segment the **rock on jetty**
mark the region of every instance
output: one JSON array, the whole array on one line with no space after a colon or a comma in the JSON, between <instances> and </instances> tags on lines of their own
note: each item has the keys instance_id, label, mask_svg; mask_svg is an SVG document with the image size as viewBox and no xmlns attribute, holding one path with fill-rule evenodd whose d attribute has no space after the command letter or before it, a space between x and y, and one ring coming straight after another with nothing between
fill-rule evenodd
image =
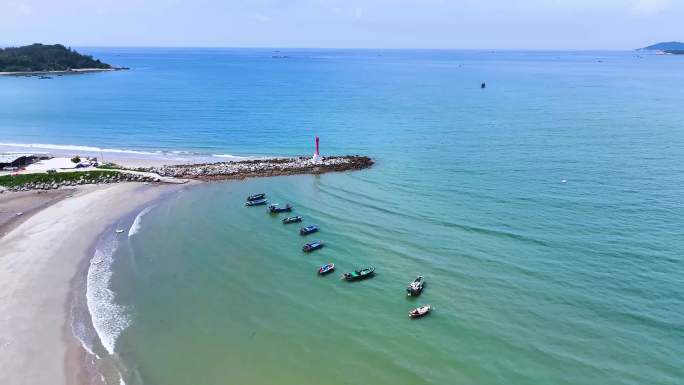
<instances>
[{"instance_id":1,"label":"rock on jetty","mask_svg":"<svg viewBox=\"0 0 684 385\"><path fill-rule=\"evenodd\" d=\"M321 161L315 162L310 157L280 158L251 160L215 163L153 167L146 170L166 177L187 178L207 180L241 179L251 177L262 177L301 174L322 174L322 173L364 169L372 166L374 162L369 157L356 155L352 156L336 156L324 157Z\"/></svg>"}]
</instances>

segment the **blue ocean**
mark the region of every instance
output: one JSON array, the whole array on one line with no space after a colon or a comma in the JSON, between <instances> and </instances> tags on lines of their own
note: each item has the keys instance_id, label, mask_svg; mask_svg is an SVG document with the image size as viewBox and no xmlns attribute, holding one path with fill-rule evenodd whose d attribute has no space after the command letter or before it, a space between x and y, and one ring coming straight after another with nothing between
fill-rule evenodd
<instances>
[{"instance_id":1,"label":"blue ocean","mask_svg":"<svg viewBox=\"0 0 684 385\"><path fill-rule=\"evenodd\" d=\"M122 223L133 226L127 237L102 240L95 253L108 271L89 277L88 289L112 292L91 310L95 332L91 347L109 384L297 384L434 384L675 385L684 382L684 108L684 57L628 52L561 52L410 50L86 48L78 50L131 70L51 78L0 77L0 151L87 151L116 154L213 157L311 155L314 136L320 136L322 155L362 154L374 158L376 165L363 171L204 183L163 199ZM264 191L273 202L294 204L294 213L322 229L306 239L261 208L244 208L245 196ZM340 281L339 273L373 265L377 273L373 279L354 283ZM404 287L418 275L426 277L426 289L419 298L407 298ZM433 305L433 313L421 320L409 320L407 311L422 304ZM302 243L321 238L327 247L310 254L301 253ZM316 268L327 261L337 264L337 273L319 278Z\"/></svg>"}]
</instances>

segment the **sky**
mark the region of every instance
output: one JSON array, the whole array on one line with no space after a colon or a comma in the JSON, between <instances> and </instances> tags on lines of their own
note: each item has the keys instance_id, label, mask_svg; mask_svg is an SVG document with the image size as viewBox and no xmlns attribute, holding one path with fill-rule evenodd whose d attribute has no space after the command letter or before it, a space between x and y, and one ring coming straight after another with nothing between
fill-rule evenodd
<instances>
[{"instance_id":1,"label":"sky","mask_svg":"<svg viewBox=\"0 0 684 385\"><path fill-rule=\"evenodd\" d=\"M35 42L60 43L71 46L271 47L370 48L545 49L634 49L662 41L684 40L684 0L0 0L0 45L21 45Z\"/></svg>"}]
</instances>

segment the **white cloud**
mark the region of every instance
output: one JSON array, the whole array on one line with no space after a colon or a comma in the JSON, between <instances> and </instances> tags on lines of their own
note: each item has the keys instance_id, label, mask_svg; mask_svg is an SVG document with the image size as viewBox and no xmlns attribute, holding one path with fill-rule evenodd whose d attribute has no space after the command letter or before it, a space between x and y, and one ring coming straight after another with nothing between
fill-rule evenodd
<instances>
[{"instance_id":1,"label":"white cloud","mask_svg":"<svg viewBox=\"0 0 684 385\"><path fill-rule=\"evenodd\" d=\"M16 3L15 6L16 11L24 15L31 15L33 12L32 8L27 4L25 3Z\"/></svg>"},{"instance_id":2,"label":"white cloud","mask_svg":"<svg viewBox=\"0 0 684 385\"><path fill-rule=\"evenodd\" d=\"M262 23L268 23L273 19L269 16L264 14L258 13L253 13L248 16L252 19Z\"/></svg>"},{"instance_id":3,"label":"white cloud","mask_svg":"<svg viewBox=\"0 0 684 385\"><path fill-rule=\"evenodd\" d=\"M671 5L672 1L670 0L634 0L631 9L632 12L641 15L645 15L656 14L661 12L665 10Z\"/></svg>"}]
</instances>

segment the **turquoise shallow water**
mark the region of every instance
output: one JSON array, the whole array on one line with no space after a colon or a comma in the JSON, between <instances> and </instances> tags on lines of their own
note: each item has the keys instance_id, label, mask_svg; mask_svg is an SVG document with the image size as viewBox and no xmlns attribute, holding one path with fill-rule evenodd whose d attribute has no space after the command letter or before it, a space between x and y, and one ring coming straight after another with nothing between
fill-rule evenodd
<instances>
[{"instance_id":1,"label":"turquoise shallow water","mask_svg":"<svg viewBox=\"0 0 684 385\"><path fill-rule=\"evenodd\" d=\"M90 53L116 64L132 66L133 71L52 79L0 78L0 137L4 143L49 143L149 151L182 151L215 154L254 155L309 154L313 134L321 135L324 153L362 153L375 157L377 165L361 172L273 178L200 185L159 203L138 219L139 232L119 238L107 286L113 293L100 325L123 326L116 344L116 365L121 366L127 384L539 384L679 384L684 376L680 358L684 352L684 238L681 227L684 209L683 58L611 52L357 51L303 50L286 52L292 59L276 60L268 50L90 49ZM243 208L244 196L263 191L274 201L292 203L308 223L319 223L327 247L308 256L298 251L304 240L261 208ZM315 275L316 266L334 260L340 272L371 263L378 269L375 279L353 284ZM419 273L429 281L423 297L407 300L403 287ZM412 322L405 313L422 302L435 306L434 315Z\"/></svg>"}]
</instances>

